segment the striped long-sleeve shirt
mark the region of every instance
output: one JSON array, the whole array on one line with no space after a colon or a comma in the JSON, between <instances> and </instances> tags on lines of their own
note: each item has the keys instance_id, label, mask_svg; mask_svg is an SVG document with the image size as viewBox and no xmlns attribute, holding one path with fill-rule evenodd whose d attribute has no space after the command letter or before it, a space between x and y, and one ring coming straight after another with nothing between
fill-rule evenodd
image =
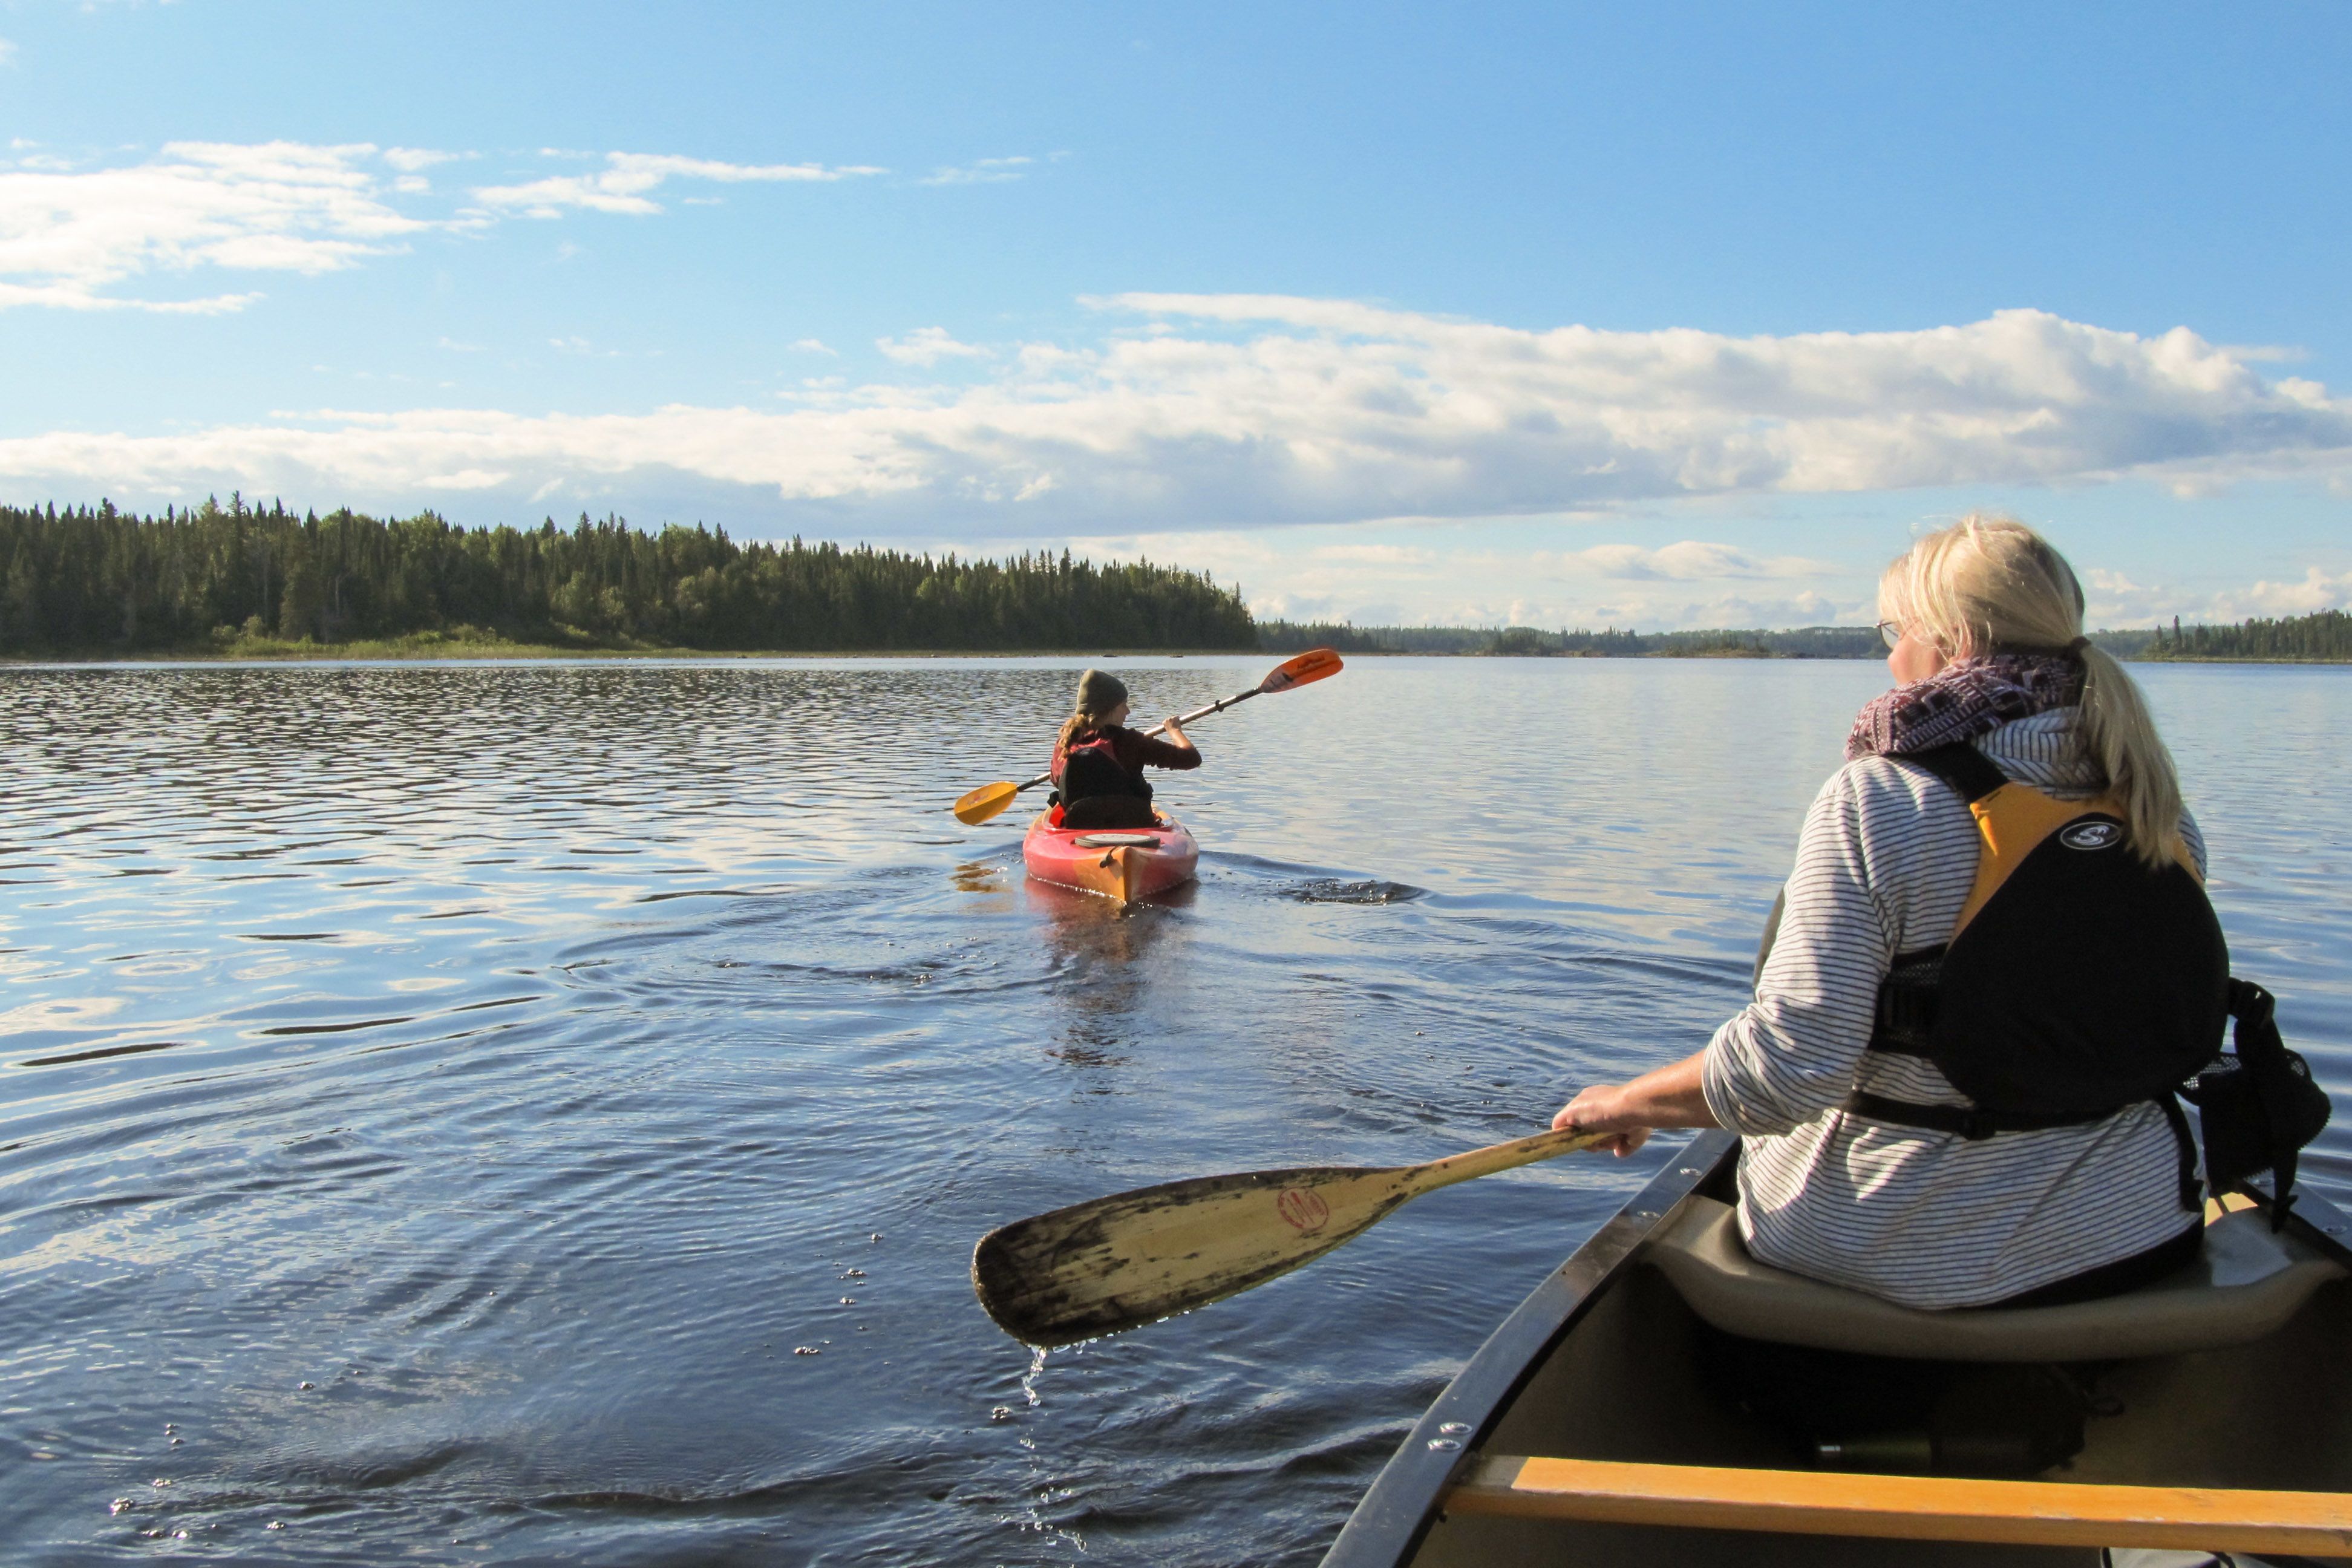
<instances>
[{"instance_id":1,"label":"striped long-sleeve shirt","mask_svg":"<svg viewBox=\"0 0 2352 1568\"><path fill-rule=\"evenodd\" d=\"M1719 1029L1704 1055L1704 1094L1717 1121L1742 1134L1739 1218L1743 1237L1758 1260L1924 1309L1982 1305L2143 1251L2175 1237L2191 1222L2180 1206L2179 1144L2162 1112L2143 1101L2099 1122L1967 1141L1957 1135L1876 1121L1837 1108L1855 1088L1898 1100L1966 1106L1970 1103L1925 1058L1867 1051L1877 988L1894 956L1948 941L1978 868L1979 832L1960 796L1923 771L1874 756L1848 763L1822 789L1806 819L1780 927L1750 1005ZM2079 710L2068 707L2006 725L1975 742L2011 777L2070 799L2095 794L2100 773L2078 737ZM2192 821L2183 830L2200 868L2205 850Z\"/></svg>"}]
</instances>

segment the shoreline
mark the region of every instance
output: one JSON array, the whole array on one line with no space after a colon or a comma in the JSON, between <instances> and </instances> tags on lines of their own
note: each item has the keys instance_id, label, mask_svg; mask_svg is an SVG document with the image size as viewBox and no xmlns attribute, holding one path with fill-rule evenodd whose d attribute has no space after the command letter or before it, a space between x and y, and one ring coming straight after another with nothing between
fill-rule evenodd
<instances>
[{"instance_id":1,"label":"shoreline","mask_svg":"<svg viewBox=\"0 0 2352 1568\"><path fill-rule=\"evenodd\" d=\"M1003 649L715 649L657 646L583 646L433 637L331 644L268 642L245 647L0 655L0 668L69 666L224 665L283 663L390 664L442 662L775 660L864 658L903 659L1173 658L1252 656L1284 657L1302 649L1126 647ZM1731 649L1629 653L1501 654L1474 651L1346 650L1346 658L1477 658L1557 661L1601 659L1710 661L1726 659L1800 663L1864 663L1874 659ZM2352 665L2352 658L2214 656L2124 657L2126 664L2218 664L2325 667Z\"/></svg>"}]
</instances>

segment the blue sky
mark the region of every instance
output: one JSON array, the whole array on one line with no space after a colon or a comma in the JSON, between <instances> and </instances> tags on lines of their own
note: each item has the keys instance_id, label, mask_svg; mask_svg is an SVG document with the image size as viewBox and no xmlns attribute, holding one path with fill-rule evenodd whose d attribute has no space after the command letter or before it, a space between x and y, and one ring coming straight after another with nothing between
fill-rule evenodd
<instances>
[{"instance_id":1,"label":"blue sky","mask_svg":"<svg viewBox=\"0 0 2352 1568\"><path fill-rule=\"evenodd\" d=\"M2336 0L2223 6L910 6L0 3L0 494L152 507L228 490L492 523L593 513L982 552L1041 546L1176 559L1239 581L1261 612L1403 620L1676 626L1867 620L1874 570L1918 527L1984 505L2045 523L2095 584L2094 620L2294 612L2352 601L2352 8Z\"/></svg>"}]
</instances>

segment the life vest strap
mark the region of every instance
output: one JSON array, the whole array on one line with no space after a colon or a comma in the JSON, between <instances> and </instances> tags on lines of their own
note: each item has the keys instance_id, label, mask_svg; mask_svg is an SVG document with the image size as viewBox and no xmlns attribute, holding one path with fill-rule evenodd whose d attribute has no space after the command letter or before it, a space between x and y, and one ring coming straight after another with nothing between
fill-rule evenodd
<instances>
[{"instance_id":1,"label":"life vest strap","mask_svg":"<svg viewBox=\"0 0 2352 1568\"><path fill-rule=\"evenodd\" d=\"M2125 1107L2114 1107L2089 1112L2002 1113L1974 1106L1966 1107L1904 1101L1858 1089L1850 1093L1841 1108L1873 1120L1956 1134L1976 1142L2000 1133L2040 1131L2094 1123L2114 1115Z\"/></svg>"},{"instance_id":2,"label":"life vest strap","mask_svg":"<svg viewBox=\"0 0 2352 1568\"><path fill-rule=\"evenodd\" d=\"M2001 1133L2042 1131L2103 1121L2136 1102L2091 1112L2004 1113L1975 1106L1965 1107L1904 1101L1858 1089L1850 1093L1840 1109L1879 1121L1952 1133L1970 1142L1981 1142ZM2180 1200L2185 1209L2201 1212L2203 1194L2199 1178L2197 1147L2177 1097L2168 1091L2151 1100L2164 1113L2179 1154L2179 1182Z\"/></svg>"}]
</instances>

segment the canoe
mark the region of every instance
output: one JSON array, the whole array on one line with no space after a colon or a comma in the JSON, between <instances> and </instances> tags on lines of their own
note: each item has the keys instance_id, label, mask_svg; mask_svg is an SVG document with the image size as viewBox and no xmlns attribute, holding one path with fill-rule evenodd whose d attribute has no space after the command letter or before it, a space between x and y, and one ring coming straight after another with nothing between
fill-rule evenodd
<instances>
[{"instance_id":1,"label":"canoe","mask_svg":"<svg viewBox=\"0 0 2352 1568\"><path fill-rule=\"evenodd\" d=\"M1193 879L1199 857L1197 843L1181 825L1163 816L1152 829L1070 829L1055 827L1043 813L1028 826L1022 851L1027 874L1039 880L1103 895L1125 905L1162 893Z\"/></svg>"},{"instance_id":2,"label":"canoe","mask_svg":"<svg viewBox=\"0 0 2352 1568\"><path fill-rule=\"evenodd\" d=\"M2205 1258L2179 1275L2122 1296L2067 1307L1916 1312L1754 1263L1738 1243L1733 1215L1736 1137L1705 1132L1518 1306L1423 1415L1343 1527L1324 1568L1580 1564L2097 1565L2103 1548L2202 1552L2352 1557L2352 1220L2315 1194L2301 1191L2283 1233L2244 1196L2208 1206ZM1864 1433L1803 1450L1727 1394L1726 1356L1773 1352L1774 1342L1901 1358L1880 1365L1931 1371L1954 1388L2064 1369L2089 1396L2069 1407L2079 1449L2069 1461L2036 1470L2038 1452L1969 1447L1946 1431ZM1978 1410L1993 1426L2023 1419L1999 1403Z\"/></svg>"}]
</instances>

